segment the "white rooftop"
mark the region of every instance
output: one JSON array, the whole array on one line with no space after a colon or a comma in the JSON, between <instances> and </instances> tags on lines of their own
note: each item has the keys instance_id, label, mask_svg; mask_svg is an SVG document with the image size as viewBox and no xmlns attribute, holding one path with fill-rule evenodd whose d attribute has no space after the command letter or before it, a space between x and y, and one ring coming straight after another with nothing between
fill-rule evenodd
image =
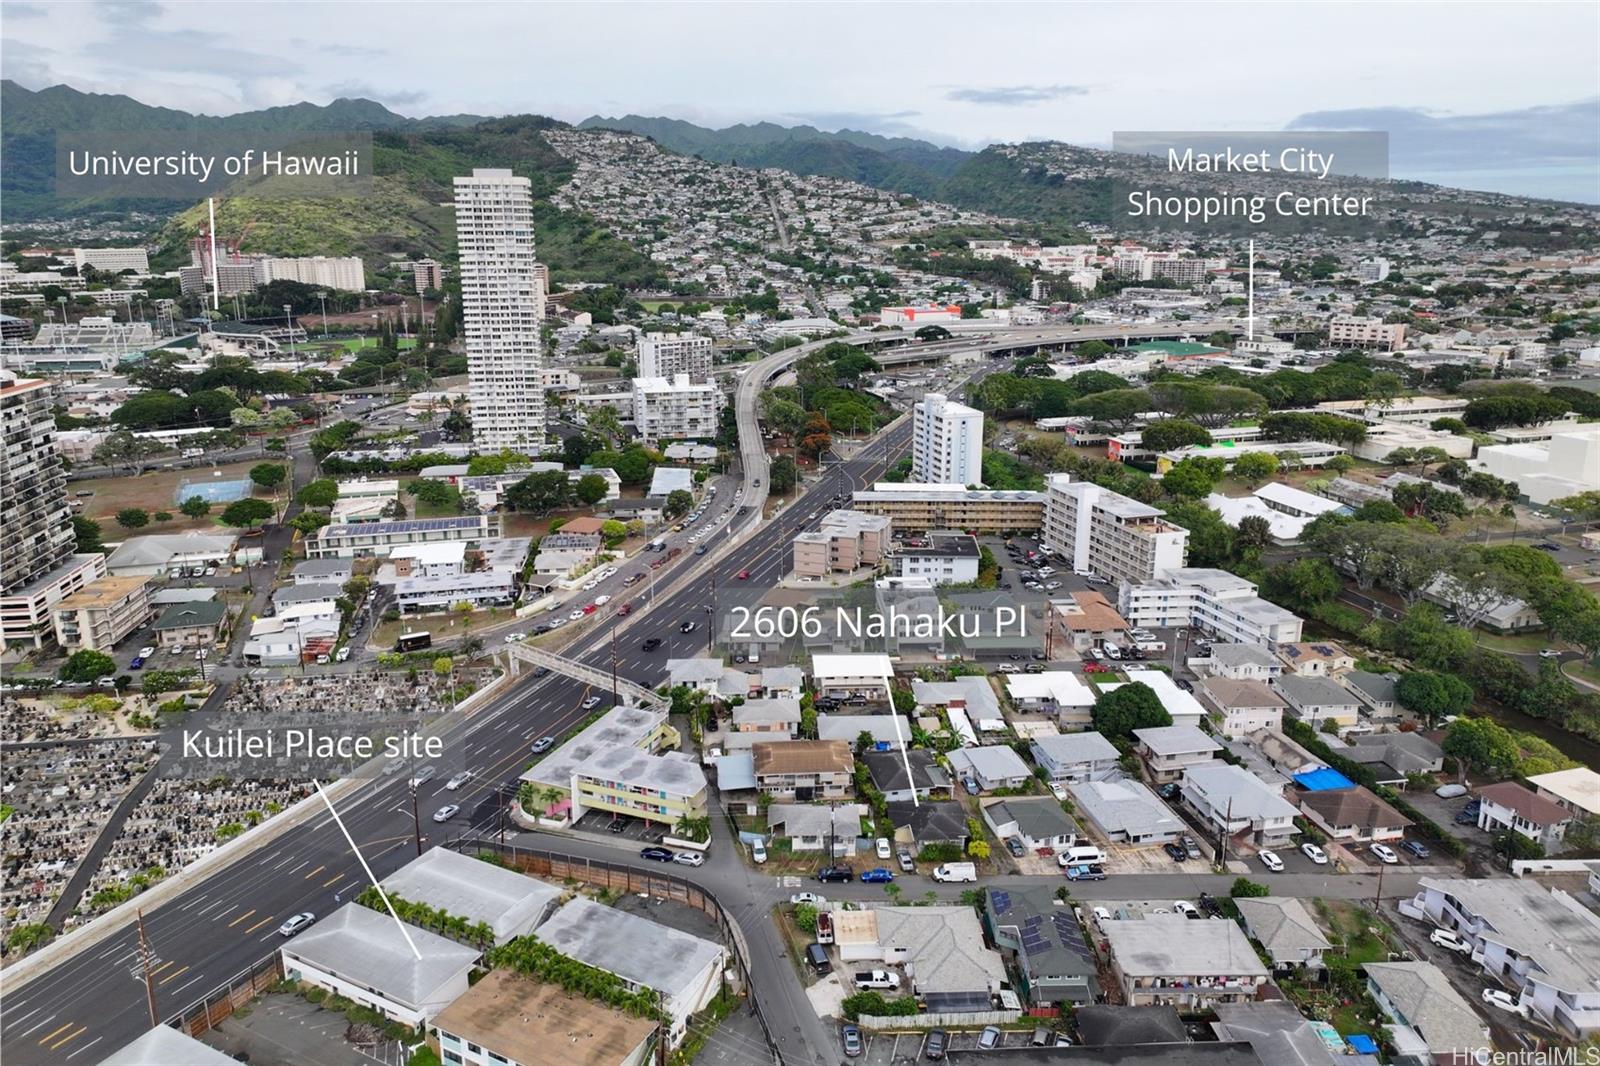
<instances>
[{"instance_id":1,"label":"white rooftop","mask_svg":"<svg viewBox=\"0 0 1600 1066\"><path fill-rule=\"evenodd\" d=\"M1047 671L1036 674L1019 673L1005 676L1008 694L1015 700L1049 700L1060 706L1088 707L1093 705L1097 697L1095 691L1085 684L1078 675L1069 671Z\"/></svg>"},{"instance_id":2,"label":"white rooftop","mask_svg":"<svg viewBox=\"0 0 1600 1066\"><path fill-rule=\"evenodd\" d=\"M893 675L893 663L889 656L884 654L819 654L812 657L812 676L819 685L832 679L866 677L887 679Z\"/></svg>"},{"instance_id":3,"label":"white rooftop","mask_svg":"<svg viewBox=\"0 0 1600 1066\"><path fill-rule=\"evenodd\" d=\"M580 896L568 902L533 934L562 954L668 996L681 995L705 968L724 953L721 945Z\"/></svg>"},{"instance_id":4,"label":"white rooftop","mask_svg":"<svg viewBox=\"0 0 1600 1066\"><path fill-rule=\"evenodd\" d=\"M1143 669L1125 669L1125 674L1129 683L1142 683L1152 689L1176 725L1199 722L1207 712L1192 694L1178 687L1169 674L1163 671ZM1110 684L1101 686L1102 692L1112 690L1119 685Z\"/></svg>"},{"instance_id":5,"label":"white rooftop","mask_svg":"<svg viewBox=\"0 0 1600 1066\"><path fill-rule=\"evenodd\" d=\"M392 917L350 902L282 947L286 956L292 955L405 1006L416 1007L430 1000L435 990L475 963L481 953L476 949L417 927L407 926L410 944ZM411 942L421 954L420 960L412 953Z\"/></svg>"},{"instance_id":6,"label":"white rooftop","mask_svg":"<svg viewBox=\"0 0 1600 1066\"><path fill-rule=\"evenodd\" d=\"M384 889L408 901L425 904L476 923L485 922L493 929L498 942L533 926L564 893L557 886L443 847L433 847L381 882Z\"/></svg>"}]
</instances>

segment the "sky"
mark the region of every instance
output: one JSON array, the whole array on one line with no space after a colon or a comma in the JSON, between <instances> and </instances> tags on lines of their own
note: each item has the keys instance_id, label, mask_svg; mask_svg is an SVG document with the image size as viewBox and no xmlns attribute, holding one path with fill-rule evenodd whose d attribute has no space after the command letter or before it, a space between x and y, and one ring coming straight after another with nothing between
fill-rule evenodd
<instances>
[{"instance_id":1,"label":"sky","mask_svg":"<svg viewBox=\"0 0 1600 1066\"><path fill-rule=\"evenodd\" d=\"M144 102L212 115L363 95L406 115L542 113L573 122L592 115L657 114L712 126L762 120L913 136L965 148L1024 139L1106 146L1116 130L1390 129L1393 173L1451 184L1600 202L1600 4L1589 3L1115 3L547 3L168 3L122 0L88 4L8 0L0 5L0 73L34 90L62 82L84 91L126 94Z\"/></svg>"}]
</instances>

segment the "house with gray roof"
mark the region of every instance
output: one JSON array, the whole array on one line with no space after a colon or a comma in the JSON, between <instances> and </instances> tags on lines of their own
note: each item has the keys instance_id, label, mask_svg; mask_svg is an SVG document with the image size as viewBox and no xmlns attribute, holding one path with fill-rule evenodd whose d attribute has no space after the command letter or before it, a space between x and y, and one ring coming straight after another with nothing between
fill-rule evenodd
<instances>
[{"instance_id":1,"label":"house with gray roof","mask_svg":"<svg viewBox=\"0 0 1600 1066\"><path fill-rule=\"evenodd\" d=\"M1380 674L1355 668L1340 675L1341 679L1350 692L1354 694L1363 706L1360 712L1374 724L1388 724L1399 721L1401 713L1396 694L1397 683L1400 675L1395 673Z\"/></svg>"},{"instance_id":2,"label":"house with gray roof","mask_svg":"<svg viewBox=\"0 0 1600 1066\"><path fill-rule=\"evenodd\" d=\"M780 665L762 668L759 673L759 689L762 697L772 699L784 698L799 699L803 693L804 672L801 667L792 665Z\"/></svg>"},{"instance_id":3,"label":"house with gray roof","mask_svg":"<svg viewBox=\"0 0 1600 1066\"><path fill-rule=\"evenodd\" d=\"M1331 945L1303 902L1297 897L1259 897L1235 899L1247 933L1262 944L1277 969L1284 970L1298 969L1318 970L1323 968L1323 953L1331 949Z\"/></svg>"},{"instance_id":4,"label":"house with gray roof","mask_svg":"<svg viewBox=\"0 0 1600 1066\"><path fill-rule=\"evenodd\" d=\"M1072 847L1080 837L1082 831L1054 797L1024 796L1003 799L984 805L983 818L1000 838L1016 837L1030 850L1047 849L1059 850Z\"/></svg>"},{"instance_id":5,"label":"house with gray roof","mask_svg":"<svg viewBox=\"0 0 1600 1066\"><path fill-rule=\"evenodd\" d=\"M492 928L496 945L531 931L554 910L565 891L557 886L444 847L433 847L382 881L382 888L391 895L415 903L422 903L475 924L481 922Z\"/></svg>"},{"instance_id":6,"label":"house with gray roof","mask_svg":"<svg viewBox=\"0 0 1600 1066\"><path fill-rule=\"evenodd\" d=\"M98 1066L236 1066L236 1059L190 1036L187 1032L168 1025L156 1025L140 1036L99 1061Z\"/></svg>"},{"instance_id":7,"label":"house with gray roof","mask_svg":"<svg viewBox=\"0 0 1600 1066\"><path fill-rule=\"evenodd\" d=\"M1448 977L1432 962L1370 962L1364 967L1369 994L1392 1023L1385 1026L1398 1056L1403 1060L1440 1062L1473 1061L1476 1051L1494 1046L1480 1016L1456 990Z\"/></svg>"},{"instance_id":8,"label":"house with gray roof","mask_svg":"<svg viewBox=\"0 0 1600 1066\"><path fill-rule=\"evenodd\" d=\"M1282 675L1284 671L1283 663L1264 646L1259 644L1212 644L1210 655L1206 660L1198 660L1210 675L1235 680L1250 680L1267 682Z\"/></svg>"},{"instance_id":9,"label":"house with gray roof","mask_svg":"<svg viewBox=\"0 0 1600 1066\"><path fill-rule=\"evenodd\" d=\"M853 746L862 732L866 732L872 737L875 744L892 751L910 742L911 734L910 725L904 717L894 714L835 714L819 713L817 717L818 738L822 740L841 740Z\"/></svg>"},{"instance_id":10,"label":"house with gray roof","mask_svg":"<svg viewBox=\"0 0 1600 1066\"><path fill-rule=\"evenodd\" d=\"M756 742L767 741L795 740L800 736L801 704L796 698L756 698L747 700L733 708L728 730L723 736L722 745L728 751L747 749Z\"/></svg>"},{"instance_id":11,"label":"house with gray roof","mask_svg":"<svg viewBox=\"0 0 1600 1066\"><path fill-rule=\"evenodd\" d=\"M887 805L888 818L896 828L895 840L917 851L932 845L954 845L964 850L969 838L965 808L955 800L946 801L892 802Z\"/></svg>"},{"instance_id":12,"label":"house with gray roof","mask_svg":"<svg viewBox=\"0 0 1600 1066\"><path fill-rule=\"evenodd\" d=\"M1137 729L1133 731L1139 754L1151 779L1160 784L1180 779L1189 768L1216 761L1216 754L1224 747L1217 740L1194 725L1187 724Z\"/></svg>"},{"instance_id":13,"label":"house with gray roof","mask_svg":"<svg viewBox=\"0 0 1600 1066\"><path fill-rule=\"evenodd\" d=\"M835 855L848 855L854 852L856 839L862 835L862 819L865 809L863 805L852 803L841 803L830 806L774 803L767 809L767 825L772 837L789 840L793 851L827 851L829 838L833 839Z\"/></svg>"},{"instance_id":14,"label":"house with gray roof","mask_svg":"<svg viewBox=\"0 0 1600 1066\"><path fill-rule=\"evenodd\" d=\"M1121 987L1123 1001L1130 1006L1167 1005L1187 1013L1200 1013L1218 1004L1254 1001L1259 988L1268 982L1269 972L1237 923L1229 921L1193 921L1180 916L1151 914L1141 918L1100 923L1100 935L1109 947L1113 976Z\"/></svg>"},{"instance_id":15,"label":"house with gray roof","mask_svg":"<svg viewBox=\"0 0 1600 1066\"><path fill-rule=\"evenodd\" d=\"M751 677L743 672L726 667L719 658L699 657L684 659L669 659L667 663L668 685L675 688L682 685L711 697L724 700L736 697L747 697L751 690Z\"/></svg>"},{"instance_id":16,"label":"house with gray roof","mask_svg":"<svg viewBox=\"0 0 1600 1066\"><path fill-rule=\"evenodd\" d=\"M1094 952L1070 907L1063 906L1048 886L1020 886L1003 890L988 887L983 893L982 921L990 939L1014 965L1021 979L1019 991L1032 1006L1071 1004L1083 1010L1093 1003L1099 990Z\"/></svg>"},{"instance_id":17,"label":"house with gray roof","mask_svg":"<svg viewBox=\"0 0 1600 1066\"><path fill-rule=\"evenodd\" d=\"M1158 845L1173 841L1185 831L1182 821L1154 792L1141 782L1128 779L1076 783L1067 787L1078 812L1095 830L1111 842L1135 845Z\"/></svg>"},{"instance_id":18,"label":"house with gray roof","mask_svg":"<svg viewBox=\"0 0 1600 1066\"><path fill-rule=\"evenodd\" d=\"M1218 761L1213 763L1189 768L1184 774L1182 786L1183 802L1201 817L1213 834L1220 831L1231 837L1247 837L1260 846L1269 847L1288 843L1297 832L1293 821L1299 812L1281 793L1240 767Z\"/></svg>"},{"instance_id":19,"label":"house with gray roof","mask_svg":"<svg viewBox=\"0 0 1600 1066\"><path fill-rule=\"evenodd\" d=\"M1443 754L1441 746L1415 730L1352 736L1348 750L1342 752L1347 758L1370 767L1376 775L1376 784L1404 787L1412 773L1439 773L1443 766Z\"/></svg>"},{"instance_id":20,"label":"house with gray roof","mask_svg":"<svg viewBox=\"0 0 1600 1066\"><path fill-rule=\"evenodd\" d=\"M989 745L955 749L947 754L949 765L958 778L974 780L982 792L1001 788L1018 788L1032 777L1031 770L1018 754L1008 745Z\"/></svg>"},{"instance_id":21,"label":"house with gray roof","mask_svg":"<svg viewBox=\"0 0 1600 1066\"><path fill-rule=\"evenodd\" d=\"M873 784L884 796L886 801L893 802L927 799L934 790L948 791L951 786L949 775L935 760L933 752L924 749L913 749L905 751L868 752L861 757L867 768Z\"/></svg>"},{"instance_id":22,"label":"house with gray roof","mask_svg":"<svg viewBox=\"0 0 1600 1066\"><path fill-rule=\"evenodd\" d=\"M416 1026L427 1021L468 990L468 976L481 954L477 949L414 926L406 926L404 932L391 916L350 902L281 946L285 974L290 980L303 981L355 1001L405 1025Z\"/></svg>"},{"instance_id":23,"label":"house with gray roof","mask_svg":"<svg viewBox=\"0 0 1600 1066\"><path fill-rule=\"evenodd\" d=\"M919 707L927 708L934 707L943 708L958 707L966 711L971 719L1000 717L999 701L987 677L982 675L968 675L945 681L913 681L912 692Z\"/></svg>"},{"instance_id":24,"label":"house with gray roof","mask_svg":"<svg viewBox=\"0 0 1600 1066\"><path fill-rule=\"evenodd\" d=\"M1149 1006L1137 1007L1095 1003L1081 1006L1073 1013L1083 1047L1116 1047L1161 1044L1187 1043L1190 1039L1185 1026L1177 1011L1169 1006Z\"/></svg>"},{"instance_id":25,"label":"house with gray roof","mask_svg":"<svg viewBox=\"0 0 1600 1066\"><path fill-rule=\"evenodd\" d=\"M1288 673L1273 682L1273 687L1284 699L1292 715L1319 732L1325 722L1332 721L1342 728L1356 725L1359 720L1360 702L1350 689L1328 677L1310 676Z\"/></svg>"},{"instance_id":26,"label":"house with gray roof","mask_svg":"<svg viewBox=\"0 0 1600 1066\"><path fill-rule=\"evenodd\" d=\"M303 560L295 565L292 571L292 576L294 584L335 584L341 586L351 580L353 573L353 560L349 558L328 557Z\"/></svg>"},{"instance_id":27,"label":"house with gray roof","mask_svg":"<svg viewBox=\"0 0 1600 1066\"><path fill-rule=\"evenodd\" d=\"M986 1002L1008 980L1000 954L985 944L983 930L973 908L961 906L882 906L873 908L876 919L877 939L885 963L902 964L916 994L920 997L941 996L968 1001L981 997Z\"/></svg>"},{"instance_id":28,"label":"house with gray roof","mask_svg":"<svg viewBox=\"0 0 1600 1066\"><path fill-rule=\"evenodd\" d=\"M1212 1029L1219 1041L1248 1044L1261 1063L1286 1066L1337 1066L1346 1060L1346 1056L1333 1054L1317 1028L1291 1003L1284 999L1259 1002L1220 1005L1213 1009L1218 1021L1212 1023ZM1355 1059L1364 1065L1371 1060Z\"/></svg>"},{"instance_id":29,"label":"house with gray roof","mask_svg":"<svg viewBox=\"0 0 1600 1066\"><path fill-rule=\"evenodd\" d=\"M1072 782L1104 779L1116 773L1120 752L1098 732L1038 735L1031 741L1030 750L1035 762L1048 773L1050 780L1060 782Z\"/></svg>"},{"instance_id":30,"label":"house with gray roof","mask_svg":"<svg viewBox=\"0 0 1600 1066\"><path fill-rule=\"evenodd\" d=\"M721 987L721 973L728 955L723 945L579 896L565 904L533 933L534 937L569 958L611 973L634 987L656 991L669 1021L670 1041L675 1045L685 1036L689 1018L713 999Z\"/></svg>"}]
</instances>

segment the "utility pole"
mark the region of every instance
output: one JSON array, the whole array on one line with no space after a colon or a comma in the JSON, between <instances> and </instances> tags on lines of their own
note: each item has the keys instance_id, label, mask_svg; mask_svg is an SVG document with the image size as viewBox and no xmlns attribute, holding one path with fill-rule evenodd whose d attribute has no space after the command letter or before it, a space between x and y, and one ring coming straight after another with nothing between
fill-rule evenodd
<instances>
[{"instance_id":1,"label":"utility pole","mask_svg":"<svg viewBox=\"0 0 1600 1066\"><path fill-rule=\"evenodd\" d=\"M154 961L153 956L148 940L142 910L137 912L137 922L141 968L146 991L147 1003L151 1026L154 1027L160 1024L157 1014L155 989L152 966Z\"/></svg>"},{"instance_id":2,"label":"utility pole","mask_svg":"<svg viewBox=\"0 0 1600 1066\"><path fill-rule=\"evenodd\" d=\"M1375 911L1381 912L1382 887L1385 869L1385 864L1380 862L1378 868L1378 878L1373 903Z\"/></svg>"},{"instance_id":3,"label":"utility pole","mask_svg":"<svg viewBox=\"0 0 1600 1066\"><path fill-rule=\"evenodd\" d=\"M617 620L617 615L613 611L610 639L613 707L617 706L620 702L618 679Z\"/></svg>"},{"instance_id":4,"label":"utility pole","mask_svg":"<svg viewBox=\"0 0 1600 1066\"><path fill-rule=\"evenodd\" d=\"M1231 824L1231 816L1232 798L1230 797L1227 807L1225 822L1219 834L1219 867L1225 867L1227 850L1226 844Z\"/></svg>"},{"instance_id":5,"label":"utility pole","mask_svg":"<svg viewBox=\"0 0 1600 1066\"><path fill-rule=\"evenodd\" d=\"M420 820L418 806L418 790L414 785L411 789L411 796L414 826L415 851L419 857L422 853L422 842L420 832Z\"/></svg>"}]
</instances>

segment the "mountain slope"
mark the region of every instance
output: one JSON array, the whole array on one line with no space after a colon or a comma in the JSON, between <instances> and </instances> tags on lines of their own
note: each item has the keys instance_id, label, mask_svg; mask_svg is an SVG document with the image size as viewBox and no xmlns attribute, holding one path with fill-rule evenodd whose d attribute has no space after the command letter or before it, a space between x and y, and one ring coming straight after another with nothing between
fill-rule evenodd
<instances>
[{"instance_id":1,"label":"mountain slope","mask_svg":"<svg viewBox=\"0 0 1600 1066\"><path fill-rule=\"evenodd\" d=\"M940 183L969 158L970 153L910 138L890 137L845 129L832 134L806 125L787 127L768 122L711 129L676 119L630 115L616 117L593 116L580 123L578 128L602 128L622 130L650 137L665 148L711 161L759 168L776 167L800 174L840 178L922 197L934 196Z\"/></svg>"}]
</instances>

